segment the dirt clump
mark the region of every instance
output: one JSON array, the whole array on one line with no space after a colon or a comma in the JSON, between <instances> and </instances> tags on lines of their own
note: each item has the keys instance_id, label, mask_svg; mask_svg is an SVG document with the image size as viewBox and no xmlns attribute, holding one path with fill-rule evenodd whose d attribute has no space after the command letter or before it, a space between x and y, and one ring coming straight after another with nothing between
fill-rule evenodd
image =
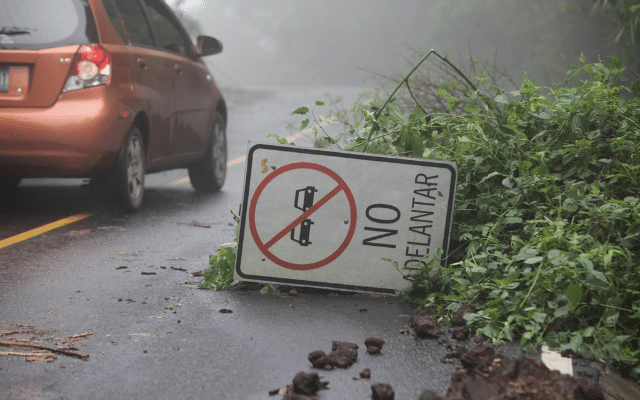
<instances>
[{"instance_id":1,"label":"dirt clump","mask_svg":"<svg viewBox=\"0 0 640 400\"><path fill-rule=\"evenodd\" d=\"M443 400L443 398L432 391L427 390L423 392L419 398L419 400Z\"/></svg>"},{"instance_id":2,"label":"dirt clump","mask_svg":"<svg viewBox=\"0 0 640 400\"><path fill-rule=\"evenodd\" d=\"M454 347L450 358L459 358L464 368L455 372L452 377L452 382L446 395L442 400L523 400L527 399L544 400L589 400L604 399L603 393L599 386L589 384L582 378L578 379L550 370L538 359L532 356L523 356L515 360L502 356L491 344L484 344L467 351L460 346ZM439 397L430 397L436 399Z\"/></svg>"},{"instance_id":3,"label":"dirt clump","mask_svg":"<svg viewBox=\"0 0 640 400\"><path fill-rule=\"evenodd\" d=\"M395 395L391 385L383 383L376 383L371 386L372 393L371 397L375 400L394 400Z\"/></svg>"},{"instance_id":4,"label":"dirt clump","mask_svg":"<svg viewBox=\"0 0 640 400\"><path fill-rule=\"evenodd\" d=\"M357 359L358 344L347 342L334 341L332 344L332 353L327 354L323 351L319 350L309 353L308 359L315 368L332 369L335 367L340 368L347 368L353 365Z\"/></svg>"},{"instance_id":5,"label":"dirt clump","mask_svg":"<svg viewBox=\"0 0 640 400\"><path fill-rule=\"evenodd\" d=\"M464 346L453 344L447 344L446 348L448 352L441 360L442 363L454 363L455 359L460 359L462 355L468 351Z\"/></svg>"},{"instance_id":6,"label":"dirt clump","mask_svg":"<svg viewBox=\"0 0 640 400\"><path fill-rule=\"evenodd\" d=\"M309 396L307 395L290 392L291 393L287 393L283 396L283 400L316 400L318 396Z\"/></svg>"},{"instance_id":7,"label":"dirt clump","mask_svg":"<svg viewBox=\"0 0 640 400\"><path fill-rule=\"evenodd\" d=\"M368 337L365 341L366 350L368 354L379 354L385 342L383 339L372 337Z\"/></svg>"},{"instance_id":8,"label":"dirt clump","mask_svg":"<svg viewBox=\"0 0 640 400\"><path fill-rule=\"evenodd\" d=\"M466 326L466 321L464 318L464 314L470 313L474 313L477 311L473 306L469 305L463 305L462 307L458 309L458 310L453 316L451 322L453 326Z\"/></svg>"},{"instance_id":9,"label":"dirt clump","mask_svg":"<svg viewBox=\"0 0 640 400\"><path fill-rule=\"evenodd\" d=\"M370 379L371 375L371 370L368 368L366 368L359 374L362 379Z\"/></svg>"},{"instance_id":10,"label":"dirt clump","mask_svg":"<svg viewBox=\"0 0 640 400\"><path fill-rule=\"evenodd\" d=\"M359 347L357 344L351 342L337 341L333 341L332 344L332 351L336 351L339 349L349 349L353 350L357 352L357 351Z\"/></svg>"},{"instance_id":11,"label":"dirt clump","mask_svg":"<svg viewBox=\"0 0 640 400\"><path fill-rule=\"evenodd\" d=\"M431 338L440 336L441 332L439 329L437 324L433 318L429 316L426 312L420 309L417 309L412 311L408 324L415 332L419 337Z\"/></svg>"},{"instance_id":12,"label":"dirt clump","mask_svg":"<svg viewBox=\"0 0 640 400\"><path fill-rule=\"evenodd\" d=\"M467 326L456 326L454 327L449 328L449 331L454 339L459 341L463 341L469 338L470 330Z\"/></svg>"},{"instance_id":13,"label":"dirt clump","mask_svg":"<svg viewBox=\"0 0 640 400\"><path fill-rule=\"evenodd\" d=\"M321 389L325 389L329 382L324 382L320 381L320 378L317 373L307 373L302 371L297 373L293 379L293 392L295 393L307 395L314 395Z\"/></svg>"}]
</instances>

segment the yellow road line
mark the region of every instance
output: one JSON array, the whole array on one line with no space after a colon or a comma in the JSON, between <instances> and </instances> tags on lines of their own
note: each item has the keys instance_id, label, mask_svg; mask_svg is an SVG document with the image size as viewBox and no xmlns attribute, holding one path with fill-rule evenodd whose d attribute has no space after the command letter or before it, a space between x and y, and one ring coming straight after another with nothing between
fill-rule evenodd
<instances>
[{"instance_id":1,"label":"yellow road line","mask_svg":"<svg viewBox=\"0 0 640 400\"><path fill-rule=\"evenodd\" d=\"M246 156L242 156L228 162L226 167L230 167L241 163L245 161L246 161Z\"/></svg>"},{"instance_id":2,"label":"yellow road line","mask_svg":"<svg viewBox=\"0 0 640 400\"><path fill-rule=\"evenodd\" d=\"M191 182L188 176L166 184L166 186L177 186ZM234 165L239 164L245 161L246 160L246 156L242 156L235 159L231 160L227 162L227 167L230 167Z\"/></svg>"},{"instance_id":3,"label":"yellow road line","mask_svg":"<svg viewBox=\"0 0 640 400\"><path fill-rule=\"evenodd\" d=\"M37 228L28 231L8 238L0 241L0 248L2 248L25 240L41 234L58 228L66 225L74 223L89 217L93 215L92 213L86 213L82 214L79 214L64 218L59 220Z\"/></svg>"},{"instance_id":4,"label":"yellow road line","mask_svg":"<svg viewBox=\"0 0 640 400\"><path fill-rule=\"evenodd\" d=\"M166 184L166 186L176 186L184 184L190 182L190 180L188 176L181 179Z\"/></svg>"}]
</instances>

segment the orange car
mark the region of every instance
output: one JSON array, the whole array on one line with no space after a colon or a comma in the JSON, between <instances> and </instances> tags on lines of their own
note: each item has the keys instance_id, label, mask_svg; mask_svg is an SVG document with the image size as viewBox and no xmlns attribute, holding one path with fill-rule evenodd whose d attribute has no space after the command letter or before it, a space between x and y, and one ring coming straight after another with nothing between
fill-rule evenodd
<instances>
[{"instance_id":1,"label":"orange car","mask_svg":"<svg viewBox=\"0 0 640 400\"><path fill-rule=\"evenodd\" d=\"M191 184L198 191L217 191L223 184L226 173L227 150L225 133L227 112L223 97L201 57L219 53L223 48L221 42L210 36L198 36L195 46L181 23L162 0L3 0L0 4L0 195L17 187L23 177L89 177L93 184L125 211L136 211L143 200L145 173L177 168L188 168Z\"/></svg>"}]
</instances>

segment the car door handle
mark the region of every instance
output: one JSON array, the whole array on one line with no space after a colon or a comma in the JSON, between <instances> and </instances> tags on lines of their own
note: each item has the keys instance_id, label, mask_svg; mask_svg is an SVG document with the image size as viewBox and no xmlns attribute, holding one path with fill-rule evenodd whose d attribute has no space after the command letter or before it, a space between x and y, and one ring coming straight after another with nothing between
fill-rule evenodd
<instances>
[{"instance_id":1,"label":"car door handle","mask_svg":"<svg viewBox=\"0 0 640 400\"><path fill-rule=\"evenodd\" d=\"M179 64L175 64L174 66L174 70L180 75L183 75L183 73L182 69Z\"/></svg>"},{"instance_id":2,"label":"car door handle","mask_svg":"<svg viewBox=\"0 0 640 400\"><path fill-rule=\"evenodd\" d=\"M145 68L147 68L147 64L145 60L142 58L138 57L137 60L138 63L140 67Z\"/></svg>"}]
</instances>

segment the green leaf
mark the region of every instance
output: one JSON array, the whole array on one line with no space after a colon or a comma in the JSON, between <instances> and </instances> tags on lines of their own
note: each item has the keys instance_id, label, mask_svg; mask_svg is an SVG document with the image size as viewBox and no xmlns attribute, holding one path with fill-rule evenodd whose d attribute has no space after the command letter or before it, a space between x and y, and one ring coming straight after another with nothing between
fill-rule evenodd
<instances>
[{"instance_id":1,"label":"green leaf","mask_svg":"<svg viewBox=\"0 0 640 400\"><path fill-rule=\"evenodd\" d=\"M583 296L583 292L582 288L578 285L574 283L570 283L566 290L565 291L565 295L574 306L579 304L582 300Z\"/></svg>"},{"instance_id":2,"label":"green leaf","mask_svg":"<svg viewBox=\"0 0 640 400\"><path fill-rule=\"evenodd\" d=\"M631 89L636 95L640 95L640 79L639 79L633 82Z\"/></svg>"},{"instance_id":3,"label":"green leaf","mask_svg":"<svg viewBox=\"0 0 640 400\"><path fill-rule=\"evenodd\" d=\"M524 261L525 264L536 264L542 262L544 258L541 256L538 256L534 257L526 258Z\"/></svg>"},{"instance_id":4,"label":"green leaf","mask_svg":"<svg viewBox=\"0 0 640 400\"><path fill-rule=\"evenodd\" d=\"M576 332L572 337L570 343L569 342L570 347L574 352L578 352L583 342L583 337L580 332Z\"/></svg>"},{"instance_id":5,"label":"green leaf","mask_svg":"<svg viewBox=\"0 0 640 400\"><path fill-rule=\"evenodd\" d=\"M404 110L392 104L392 105L389 106L389 118L396 124L398 124L405 121L405 115Z\"/></svg>"},{"instance_id":6,"label":"green leaf","mask_svg":"<svg viewBox=\"0 0 640 400\"><path fill-rule=\"evenodd\" d=\"M593 262L589 259L587 254L583 253L578 257L578 261L592 276L608 285L609 283L607 279L604 274L599 271L595 270L594 267Z\"/></svg>"},{"instance_id":7,"label":"green leaf","mask_svg":"<svg viewBox=\"0 0 640 400\"><path fill-rule=\"evenodd\" d=\"M534 336L535 332L531 331L527 331L523 333L520 341L520 345L521 347L525 345L528 341L529 340Z\"/></svg>"},{"instance_id":8,"label":"green leaf","mask_svg":"<svg viewBox=\"0 0 640 400\"><path fill-rule=\"evenodd\" d=\"M510 285L513 281L519 277L521 272L520 271L516 269L514 272L505 279L496 279L495 281L500 287L504 287Z\"/></svg>"},{"instance_id":9,"label":"green leaf","mask_svg":"<svg viewBox=\"0 0 640 400\"><path fill-rule=\"evenodd\" d=\"M260 291L260 293L265 294L278 294L279 292L279 290L278 285L274 284L266 284Z\"/></svg>"},{"instance_id":10,"label":"green leaf","mask_svg":"<svg viewBox=\"0 0 640 400\"><path fill-rule=\"evenodd\" d=\"M491 178L495 176L498 176L502 174L500 173L495 171L493 172L492 172L483 178L478 184L484 183L486 181Z\"/></svg>"},{"instance_id":11,"label":"green leaf","mask_svg":"<svg viewBox=\"0 0 640 400\"><path fill-rule=\"evenodd\" d=\"M308 126L309 122L309 118L304 119L301 123L301 125L299 129L301 131L303 130Z\"/></svg>"},{"instance_id":12,"label":"green leaf","mask_svg":"<svg viewBox=\"0 0 640 400\"><path fill-rule=\"evenodd\" d=\"M325 104L324 102L320 101L316 101L315 104L317 106L324 106Z\"/></svg>"},{"instance_id":13,"label":"green leaf","mask_svg":"<svg viewBox=\"0 0 640 400\"><path fill-rule=\"evenodd\" d=\"M510 189L514 187L514 185L510 177L507 177L502 180L502 184L506 187Z\"/></svg>"},{"instance_id":14,"label":"green leaf","mask_svg":"<svg viewBox=\"0 0 640 400\"><path fill-rule=\"evenodd\" d=\"M570 304L566 304L566 305L560 307L556 309L554 313L554 317L559 318L564 316L568 314L569 310L571 309L571 305Z\"/></svg>"},{"instance_id":15,"label":"green leaf","mask_svg":"<svg viewBox=\"0 0 640 400\"><path fill-rule=\"evenodd\" d=\"M616 310L608 309L605 313L604 320L604 324L605 326L610 328L614 328L617 323L620 316L620 313Z\"/></svg>"},{"instance_id":16,"label":"green leaf","mask_svg":"<svg viewBox=\"0 0 640 400\"><path fill-rule=\"evenodd\" d=\"M293 114L291 115L295 114L299 114L304 115L308 113L309 111L310 110L306 107L300 107L291 113Z\"/></svg>"},{"instance_id":17,"label":"green leaf","mask_svg":"<svg viewBox=\"0 0 640 400\"><path fill-rule=\"evenodd\" d=\"M535 312L532 317L533 320L541 324L545 322L547 317L547 314L542 312Z\"/></svg>"},{"instance_id":18,"label":"green leaf","mask_svg":"<svg viewBox=\"0 0 640 400\"><path fill-rule=\"evenodd\" d=\"M505 104L509 103L509 100L507 96L503 94L501 94L495 97L495 101L499 103Z\"/></svg>"},{"instance_id":19,"label":"green leaf","mask_svg":"<svg viewBox=\"0 0 640 400\"><path fill-rule=\"evenodd\" d=\"M584 329L583 333L583 337L591 337L595 331L595 328L591 326Z\"/></svg>"}]
</instances>

